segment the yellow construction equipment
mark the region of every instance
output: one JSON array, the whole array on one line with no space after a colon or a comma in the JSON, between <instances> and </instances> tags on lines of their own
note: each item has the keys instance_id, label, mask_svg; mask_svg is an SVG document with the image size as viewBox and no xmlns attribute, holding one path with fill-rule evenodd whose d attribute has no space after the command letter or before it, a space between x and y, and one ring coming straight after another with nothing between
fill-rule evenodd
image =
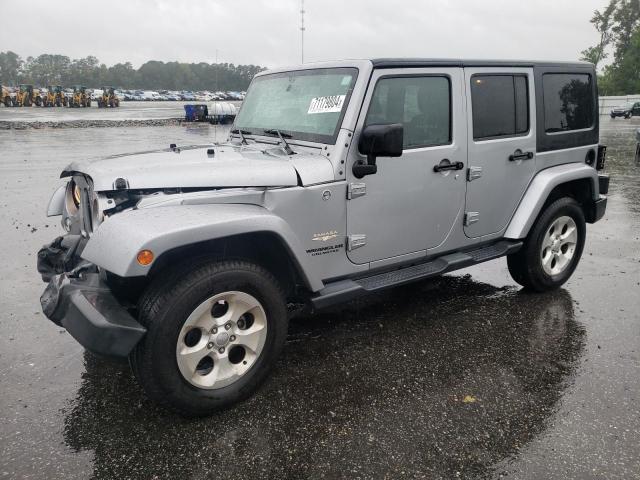
<instances>
[{"instance_id":1,"label":"yellow construction equipment","mask_svg":"<svg viewBox=\"0 0 640 480\"><path fill-rule=\"evenodd\" d=\"M74 92L69 102L70 107L91 107L91 97L85 86L77 85L73 87Z\"/></svg>"},{"instance_id":2,"label":"yellow construction equipment","mask_svg":"<svg viewBox=\"0 0 640 480\"><path fill-rule=\"evenodd\" d=\"M119 99L115 92L115 87L104 86L102 87L103 93L98 99L98 108L105 108L110 107L114 108L119 107Z\"/></svg>"},{"instance_id":3,"label":"yellow construction equipment","mask_svg":"<svg viewBox=\"0 0 640 480\"><path fill-rule=\"evenodd\" d=\"M45 107L59 107L67 105L67 99L63 92L62 86L58 85L59 86L48 86L47 89L48 90L47 95L43 98L43 103Z\"/></svg>"},{"instance_id":4,"label":"yellow construction equipment","mask_svg":"<svg viewBox=\"0 0 640 480\"><path fill-rule=\"evenodd\" d=\"M26 107L30 107L34 105L41 106L43 102L40 93L39 89L34 89L33 85L25 84L21 84L14 98L13 103L14 106Z\"/></svg>"},{"instance_id":5,"label":"yellow construction equipment","mask_svg":"<svg viewBox=\"0 0 640 480\"><path fill-rule=\"evenodd\" d=\"M5 87L1 85L0 86L0 92L1 96L0 99L0 103L4 104L7 108L8 107L12 106L12 99L9 90Z\"/></svg>"}]
</instances>

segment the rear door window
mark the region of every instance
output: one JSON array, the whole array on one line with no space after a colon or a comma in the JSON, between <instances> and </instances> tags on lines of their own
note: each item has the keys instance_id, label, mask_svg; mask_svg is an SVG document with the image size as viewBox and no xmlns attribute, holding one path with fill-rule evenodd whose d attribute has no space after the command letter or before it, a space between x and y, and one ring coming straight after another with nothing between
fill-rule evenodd
<instances>
[{"instance_id":1,"label":"rear door window","mask_svg":"<svg viewBox=\"0 0 640 480\"><path fill-rule=\"evenodd\" d=\"M591 128L594 123L594 99L591 75L585 74L548 73L543 75L544 118L545 130L548 133L563 132Z\"/></svg>"},{"instance_id":2,"label":"rear door window","mask_svg":"<svg viewBox=\"0 0 640 480\"><path fill-rule=\"evenodd\" d=\"M473 127L473 134L474 140L480 140L523 135L529 131L529 107L528 80L526 76L520 75L490 74L486 75L474 75L471 79L471 87Z\"/></svg>"}]
</instances>

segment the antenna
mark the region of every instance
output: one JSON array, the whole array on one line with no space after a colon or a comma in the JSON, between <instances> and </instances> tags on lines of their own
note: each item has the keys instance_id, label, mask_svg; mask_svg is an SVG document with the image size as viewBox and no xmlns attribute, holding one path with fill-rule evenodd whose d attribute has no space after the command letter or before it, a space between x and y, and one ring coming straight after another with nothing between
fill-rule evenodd
<instances>
[{"instance_id":1,"label":"antenna","mask_svg":"<svg viewBox=\"0 0 640 480\"><path fill-rule=\"evenodd\" d=\"M304 16L305 12L304 7L304 0L301 0L301 8L300 12L301 16L301 24L300 28L301 34L301 63L304 63L304 34L305 30L304 21Z\"/></svg>"}]
</instances>

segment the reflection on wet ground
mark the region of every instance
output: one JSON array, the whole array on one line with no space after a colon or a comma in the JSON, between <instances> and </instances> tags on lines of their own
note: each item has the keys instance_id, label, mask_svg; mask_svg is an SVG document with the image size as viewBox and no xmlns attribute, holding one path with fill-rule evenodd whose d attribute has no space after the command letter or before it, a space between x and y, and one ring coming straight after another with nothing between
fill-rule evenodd
<instances>
[{"instance_id":1,"label":"reflection on wet ground","mask_svg":"<svg viewBox=\"0 0 640 480\"><path fill-rule=\"evenodd\" d=\"M377 296L340 312L294 320L285 353L268 383L254 398L233 409L204 420L188 421L166 416L148 403L134 384L128 368L115 368L85 354L86 371L76 399L64 417L64 439L71 448L93 450L95 476L119 478L135 473L139 478L168 477L180 471L187 478L225 473L228 478L254 478L260 474L268 478L336 478L349 471L351 478L397 478L403 474L452 477L485 472L494 462L517 452L529 439L543 429L576 365L584 342L584 330L575 322L571 297L564 289L542 297L477 283L468 277L450 277Z\"/></svg>"},{"instance_id":2,"label":"reflection on wet ground","mask_svg":"<svg viewBox=\"0 0 640 480\"><path fill-rule=\"evenodd\" d=\"M56 222L43 218L42 209L55 185L56 174L67 162L83 157L145 149L160 143L204 143L214 135L210 126L0 132L0 149L12 152L0 161L0 219L5 247L0 253L4 275L0 280L0 406L0 475L9 478L367 478L640 478L640 384L640 327L637 313L640 308L640 165L634 161L633 132L640 122L602 119L602 141L608 145L608 170L613 176L606 220L590 227L583 260L571 281L560 291L539 295L522 292L511 281L501 260L436 280L396 289L321 314L293 319L286 347L271 377L254 397L234 408L206 419L186 420L161 411L145 399L126 365L113 365L86 353L63 331L43 319L37 300L42 287L35 274L33 252L57 233Z\"/></svg>"}]
</instances>

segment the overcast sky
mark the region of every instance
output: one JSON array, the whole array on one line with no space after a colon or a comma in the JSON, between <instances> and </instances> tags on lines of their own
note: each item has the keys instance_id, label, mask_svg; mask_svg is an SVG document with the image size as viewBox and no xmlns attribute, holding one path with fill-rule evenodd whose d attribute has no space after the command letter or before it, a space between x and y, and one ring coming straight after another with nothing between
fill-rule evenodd
<instances>
[{"instance_id":1,"label":"overcast sky","mask_svg":"<svg viewBox=\"0 0 640 480\"><path fill-rule=\"evenodd\" d=\"M129 60L136 67L148 60L196 62L215 62L217 49L220 62L281 66L300 62L300 0L110 0L106 1L66 0L57 3L50 0L2 0L2 18L13 20L3 21L0 30L0 51L12 50L24 57L46 53L60 53L73 58L94 55L108 65ZM595 9L602 9L608 0L334 0L305 0L305 61L391 56L543 59L548 60L573 60L579 58L579 51L597 42L597 35L589 21Z\"/></svg>"}]
</instances>

